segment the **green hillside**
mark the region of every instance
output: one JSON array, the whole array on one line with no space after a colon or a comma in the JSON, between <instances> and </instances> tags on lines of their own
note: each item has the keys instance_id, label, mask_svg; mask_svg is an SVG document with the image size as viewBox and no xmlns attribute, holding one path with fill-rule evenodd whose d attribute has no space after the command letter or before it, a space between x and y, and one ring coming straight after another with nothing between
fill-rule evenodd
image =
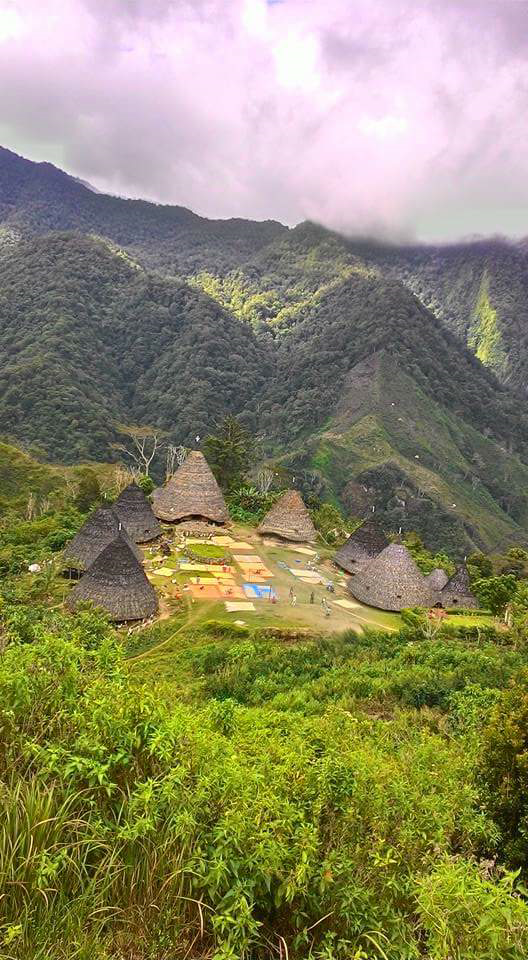
<instances>
[{"instance_id":1,"label":"green hillside","mask_svg":"<svg viewBox=\"0 0 528 960\"><path fill-rule=\"evenodd\" d=\"M356 517L375 507L393 526L418 530L433 547L438 537L458 551L525 539L528 533L527 507L528 417L511 387L524 383L526 328L524 308L526 249L499 241L435 248L396 247L346 239L309 222L290 230L278 224L204 220L189 211L99 195L50 165L32 163L0 150L0 436L38 449L44 459L65 463L114 459L117 423L158 426L174 442L191 443L196 435L205 436L228 414L236 414L261 441L261 455L293 464L305 490L337 501Z\"/></svg>"}]
</instances>

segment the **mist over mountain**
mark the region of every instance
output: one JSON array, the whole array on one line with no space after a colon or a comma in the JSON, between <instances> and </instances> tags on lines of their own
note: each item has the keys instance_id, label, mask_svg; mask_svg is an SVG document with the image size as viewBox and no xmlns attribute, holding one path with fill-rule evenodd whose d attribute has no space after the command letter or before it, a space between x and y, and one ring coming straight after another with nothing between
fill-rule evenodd
<instances>
[{"instance_id":1,"label":"mist over mountain","mask_svg":"<svg viewBox=\"0 0 528 960\"><path fill-rule=\"evenodd\" d=\"M436 537L456 551L526 539L528 528L528 420L519 397L525 393L528 340L528 281L526 244L496 239L446 246L397 246L343 237L309 222L290 229L274 221L207 221L188 210L98 194L50 164L37 164L0 150L0 431L5 438L34 446L47 458L71 463L83 458L111 459L116 422L159 425L178 443L206 434L226 413L235 413L264 440L266 455L293 467L305 489L338 501L356 517L374 509L392 525L419 530L431 543Z\"/></svg>"}]
</instances>

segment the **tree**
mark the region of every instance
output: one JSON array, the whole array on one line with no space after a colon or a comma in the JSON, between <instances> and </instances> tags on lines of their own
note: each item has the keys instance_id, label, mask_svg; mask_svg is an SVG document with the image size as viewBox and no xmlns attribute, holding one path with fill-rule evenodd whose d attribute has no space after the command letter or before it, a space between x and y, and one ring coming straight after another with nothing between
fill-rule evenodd
<instances>
[{"instance_id":1,"label":"tree","mask_svg":"<svg viewBox=\"0 0 528 960\"><path fill-rule=\"evenodd\" d=\"M188 453L188 449L183 445L168 444L166 452L166 468L165 475L166 483L173 476L175 472L184 462Z\"/></svg>"},{"instance_id":2,"label":"tree","mask_svg":"<svg viewBox=\"0 0 528 960\"><path fill-rule=\"evenodd\" d=\"M128 426L121 424L116 424L116 429L129 440L128 444L118 443L112 445L113 449L121 452L131 459L141 474L148 477L151 465L157 453L164 444L162 431L152 427Z\"/></svg>"},{"instance_id":3,"label":"tree","mask_svg":"<svg viewBox=\"0 0 528 960\"><path fill-rule=\"evenodd\" d=\"M506 607L513 599L516 593L517 587L517 580L513 574L505 574L500 576L478 579L472 586L482 608L489 609L494 615L499 615L503 614Z\"/></svg>"},{"instance_id":4,"label":"tree","mask_svg":"<svg viewBox=\"0 0 528 960\"><path fill-rule=\"evenodd\" d=\"M228 415L225 419L216 436L211 435L207 437L204 443L204 453L221 487L227 491L233 489L242 484L245 475L255 458L256 448L255 440L236 418Z\"/></svg>"},{"instance_id":5,"label":"tree","mask_svg":"<svg viewBox=\"0 0 528 960\"><path fill-rule=\"evenodd\" d=\"M526 670L517 683L503 694L492 712L490 721L483 736L481 775L485 791L486 804L495 822L499 826L509 860L514 865L528 866L528 674Z\"/></svg>"},{"instance_id":6,"label":"tree","mask_svg":"<svg viewBox=\"0 0 528 960\"><path fill-rule=\"evenodd\" d=\"M85 513L89 511L92 506L100 501L101 497L101 490L98 478L96 474L93 470L87 469L83 473L79 481L75 498L75 505L80 512Z\"/></svg>"}]
</instances>

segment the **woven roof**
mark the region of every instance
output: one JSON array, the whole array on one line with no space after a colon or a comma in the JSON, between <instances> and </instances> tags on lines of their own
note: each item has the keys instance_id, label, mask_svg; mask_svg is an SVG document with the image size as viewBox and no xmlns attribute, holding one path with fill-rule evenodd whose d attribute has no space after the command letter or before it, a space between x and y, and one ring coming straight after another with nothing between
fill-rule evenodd
<instances>
[{"instance_id":1,"label":"woven roof","mask_svg":"<svg viewBox=\"0 0 528 960\"><path fill-rule=\"evenodd\" d=\"M478 603L471 591L471 584L469 574L466 565L462 564L457 569L455 573L448 581L442 590L440 595L440 599L444 607L461 606L459 607L478 608Z\"/></svg>"},{"instance_id":2,"label":"woven roof","mask_svg":"<svg viewBox=\"0 0 528 960\"><path fill-rule=\"evenodd\" d=\"M350 591L356 599L371 606L390 611L398 611L406 607L429 606L432 600L432 592L427 581L418 568L406 547L393 543L386 547L378 556L362 567L348 585Z\"/></svg>"},{"instance_id":3,"label":"woven roof","mask_svg":"<svg viewBox=\"0 0 528 960\"><path fill-rule=\"evenodd\" d=\"M113 505L113 509L125 527L131 539L138 543L150 541L160 535L161 528L143 491L136 483L132 481L121 493Z\"/></svg>"},{"instance_id":4,"label":"woven roof","mask_svg":"<svg viewBox=\"0 0 528 960\"><path fill-rule=\"evenodd\" d=\"M262 521L258 529L260 533L274 534L285 539L302 542L316 540L316 532L309 513L299 492L295 490L287 490L271 508Z\"/></svg>"},{"instance_id":5,"label":"woven roof","mask_svg":"<svg viewBox=\"0 0 528 960\"><path fill-rule=\"evenodd\" d=\"M384 549L389 545L389 541L375 520L368 518L361 526L354 531L343 546L339 549L334 558L334 562L347 572L355 574L361 565L377 556Z\"/></svg>"},{"instance_id":6,"label":"woven roof","mask_svg":"<svg viewBox=\"0 0 528 960\"><path fill-rule=\"evenodd\" d=\"M185 518L196 517L207 519L219 523L225 523L229 518L227 507L221 490L203 454L198 451L192 451L165 486L153 492L153 511L157 518L168 521L179 521Z\"/></svg>"},{"instance_id":7,"label":"woven roof","mask_svg":"<svg viewBox=\"0 0 528 960\"><path fill-rule=\"evenodd\" d=\"M118 621L141 620L157 612L158 604L156 593L134 553L121 531L112 542L105 547L89 569L72 589L65 603L67 609L74 610L83 602L90 602L105 611L111 619Z\"/></svg>"},{"instance_id":8,"label":"woven roof","mask_svg":"<svg viewBox=\"0 0 528 960\"><path fill-rule=\"evenodd\" d=\"M76 535L66 546L63 552L63 559L72 569L87 570L105 547L114 540L120 530L138 559L141 559L141 553L128 536L128 531L124 529L124 525L112 507L101 507L91 514Z\"/></svg>"},{"instance_id":9,"label":"woven roof","mask_svg":"<svg viewBox=\"0 0 528 960\"><path fill-rule=\"evenodd\" d=\"M436 568L425 578L433 591L441 591L448 581L448 576L444 570L440 568Z\"/></svg>"}]
</instances>

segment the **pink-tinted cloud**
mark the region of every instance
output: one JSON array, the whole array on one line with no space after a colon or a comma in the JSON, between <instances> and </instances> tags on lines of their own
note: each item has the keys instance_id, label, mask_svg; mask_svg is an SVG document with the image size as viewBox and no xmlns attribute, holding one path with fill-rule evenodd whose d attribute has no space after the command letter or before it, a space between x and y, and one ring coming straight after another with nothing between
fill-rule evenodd
<instances>
[{"instance_id":1,"label":"pink-tinted cloud","mask_svg":"<svg viewBox=\"0 0 528 960\"><path fill-rule=\"evenodd\" d=\"M188 206L207 216L273 217L290 223L309 218L352 233L370 232L393 237L451 238L474 233L528 234L528 4L522 0L241 0L51 0L0 0L0 143L35 159L48 159L105 190Z\"/></svg>"}]
</instances>

